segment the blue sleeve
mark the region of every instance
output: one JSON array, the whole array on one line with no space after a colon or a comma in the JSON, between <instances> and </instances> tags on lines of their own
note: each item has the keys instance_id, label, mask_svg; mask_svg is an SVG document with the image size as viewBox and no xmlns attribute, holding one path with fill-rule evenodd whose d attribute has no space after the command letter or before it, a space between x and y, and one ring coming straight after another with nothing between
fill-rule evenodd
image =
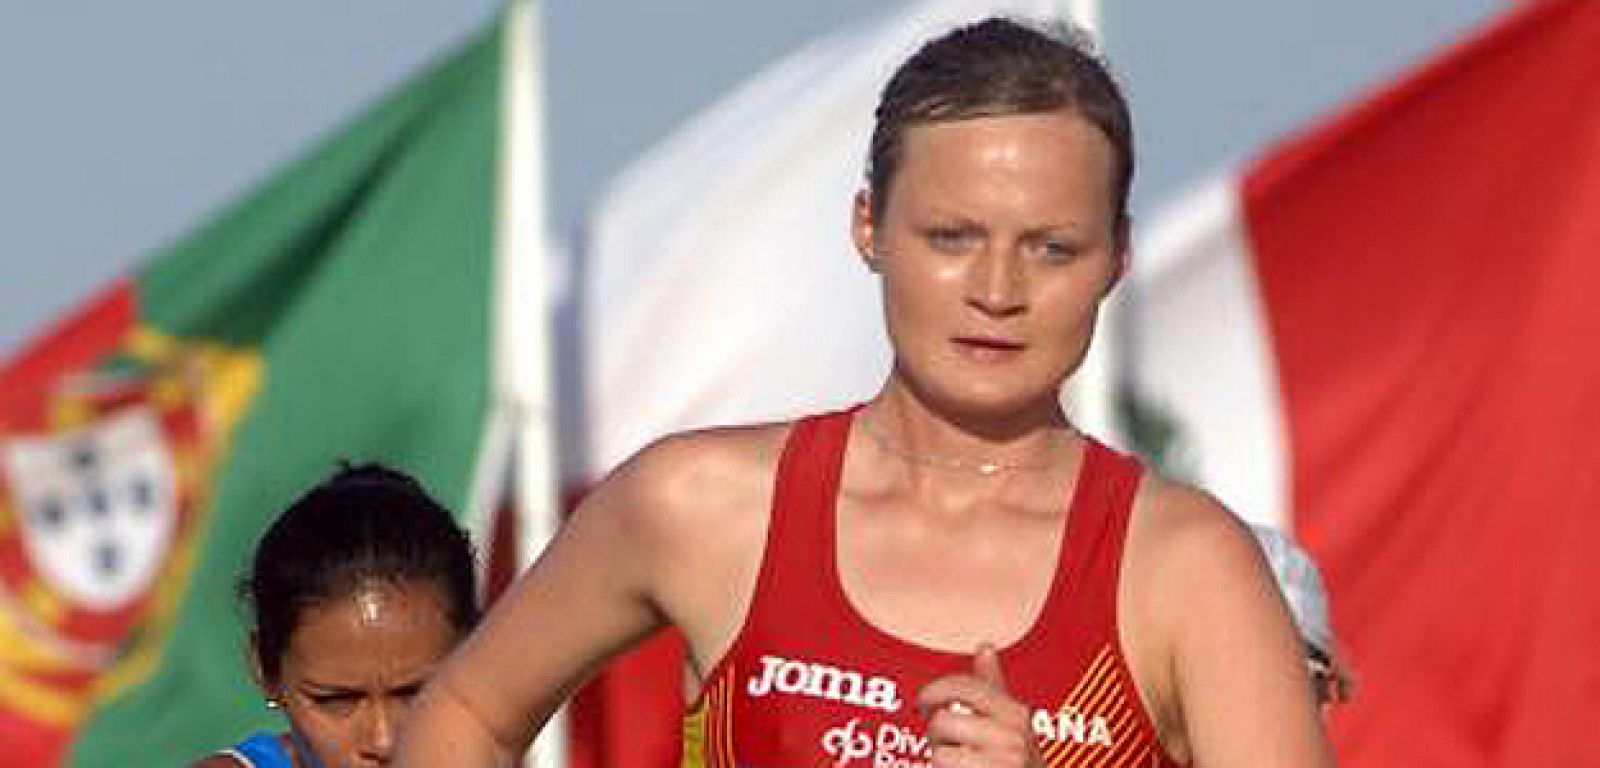
<instances>
[{"instance_id":1,"label":"blue sleeve","mask_svg":"<svg viewBox=\"0 0 1600 768\"><path fill-rule=\"evenodd\" d=\"M283 746L279 736L268 733L257 733L232 748L228 753L245 760L247 768L293 768L291 758Z\"/></svg>"}]
</instances>

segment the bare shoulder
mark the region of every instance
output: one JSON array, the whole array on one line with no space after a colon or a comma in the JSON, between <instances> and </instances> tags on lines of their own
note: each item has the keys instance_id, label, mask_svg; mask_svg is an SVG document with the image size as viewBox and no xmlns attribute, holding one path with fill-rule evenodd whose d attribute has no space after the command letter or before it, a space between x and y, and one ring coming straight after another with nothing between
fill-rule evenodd
<instances>
[{"instance_id":1,"label":"bare shoulder","mask_svg":"<svg viewBox=\"0 0 1600 768\"><path fill-rule=\"evenodd\" d=\"M699 649L712 648L733 609L714 591L754 580L739 578L753 570L746 561L759 561L761 549L749 543L765 529L765 517L756 506L766 497L786 426L702 430L665 437L637 452L591 490L509 592L493 605L478 628L428 689L448 688L454 696L437 698L471 705L442 704L437 711L476 716L502 745L525 745L534 725L550 715L583 675L667 623L678 626ZM540 637L538 654L528 654L528 637Z\"/></svg>"},{"instance_id":2,"label":"bare shoulder","mask_svg":"<svg viewBox=\"0 0 1600 768\"><path fill-rule=\"evenodd\" d=\"M678 433L660 439L642 449L599 484L584 504L628 516L638 531L668 534L677 530L696 529L710 523L725 522L728 514L740 515L769 497L788 424L764 424L751 426L723 427Z\"/></svg>"},{"instance_id":3,"label":"bare shoulder","mask_svg":"<svg viewBox=\"0 0 1600 768\"><path fill-rule=\"evenodd\" d=\"M1144 479L1136 500L1129 536L1130 556L1137 557L1137 562L1159 563L1161 572L1170 575L1174 585L1193 585L1235 578L1253 579L1266 573L1256 544L1246 525L1211 495L1188 484L1150 474Z\"/></svg>"},{"instance_id":4,"label":"bare shoulder","mask_svg":"<svg viewBox=\"0 0 1600 768\"><path fill-rule=\"evenodd\" d=\"M1183 624L1200 611L1199 604L1219 588L1228 589L1249 583L1264 571L1246 527L1214 497L1192 486L1149 473L1144 476L1135 501L1126 540L1122 572L1120 601L1125 619L1125 630L1134 635L1135 645L1154 656L1170 657L1174 638Z\"/></svg>"},{"instance_id":5,"label":"bare shoulder","mask_svg":"<svg viewBox=\"0 0 1600 768\"><path fill-rule=\"evenodd\" d=\"M1215 627L1218 622L1234 619L1239 610L1282 601L1257 543L1242 520L1207 493L1190 485L1152 474L1145 477L1135 503L1124 555L1123 594L1141 632L1147 635L1146 647L1165 655L1175 652L1178 640L1198 628Z\"/></svg>"},{"instance_id":6,"label":"bare shoulder","mask_svg":"<svg viewBox=\"0 0 1600 768\"><path fill-rule=\"evenodd\" d=\"M721 655L737 631L751 596L764 549L777 468L789 424L764 425L703 430L668 436L642 450L610 476L580 508L579 515L596 516L623 541L616 546L641 574L640 581L656 610L686 634L696 663L706 669Z\"/></svg>"},{"instance_id":7,"label":"bare shoulder","mask_svg":"<svg viewBox=\"0 0 1600 768\"><path fill-rule=\"evenodd\" d=\"M1155 719L1162 742L1175 757L1186 762L1207 751L1198 732L1210 729L1212 713L1200 714L1200 708L1238 710L1212 700L1231 674L1239 680L1260 680L1259 667L1296 663L1294 636L1288 617L1257 544L1244 523L1210 495L1194 487L1151 474L1142 481L1127 536L1119 594L1119 625L1135 677ZM1263 701L1281 701L1281 692L1264 686ZM1279 669L1266 675L1289 680Z\"/></svg>"},{"instance_id":8,"label":"bare shoulder","mask_svg":"<svg viewBox=\"0 0 1600 768\"><path fill-rule=\"evenodd\" d=\"M704 589L693 576L741 571L747 564L741 560L759 557L766 527L777 463L788 428L785 424L714 428L665 436L637 453L598 485L577 509L570 526L576 531L595 531L605 543L604 557L629 563L655 602L682 603L682 589L698 593Z\"/></svg>"},{"instance_id":9,"label":"bare shoulder","mask_svg":"<svg viewBox=\"0 0 1600 768\"><path fill-rule=\"evenodd\" d=\"M675 433L659 439L639 451L613 475L647 483L650 487L667 492L694 490L693 486L719 479L736 481L754 473L759 473L775 464L790 426L787 422L753 425L709 428Z\"/></svg>"}]
</instances>

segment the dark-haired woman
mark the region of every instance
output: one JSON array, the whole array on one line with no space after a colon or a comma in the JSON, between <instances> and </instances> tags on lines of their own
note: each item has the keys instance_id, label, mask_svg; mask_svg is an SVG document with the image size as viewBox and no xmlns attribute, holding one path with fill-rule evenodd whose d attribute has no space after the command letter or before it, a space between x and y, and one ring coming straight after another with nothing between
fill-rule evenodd
<instances>
[{"instance_id":1,"label":"dark-haired woman","mask_svg":"<svg viewBox=\"0 0 1600 768\"><path fill-rule=\"evenodd\" d=\"M389 765L413 698L441 660L477 620L474 558L468 539L449 514L407 475L375 465L343 469L301 497L279 517L260 540L251 569L241 582L241 596L253 615L249 641L254 673L269 706L283 710L290 728L283 734L259 734L195 764L195 768L359 768Z\"/></svg>"},{"instance_id":2,"label":"dark-haired woman","mask_svg":"<svg viewBox=\"0 0 1600 768\"><path fill-rule=\"evenodd\" d=\"M1157 477L1072 428L1060 405L1060 389L1085 357L1101 302L1125 268L1133 147L1127 106L1098 59L1075 41L1022 23L990 19L929 42L898 69L879 100L866 185L854 205L853 236L866 267L880 281L894 364L880 392L859 407L789 423L713 430L669 437L643 450L595 489L539 560L426 689L399 756L406 768L509 765L568 692L608 657L668 622L683 631L700 691L685 736L686 765L871 768L1205 765L1307 768L1331 764L1309 696L1311 685L1288 614L1246 529L1207 495Z\"/></svg>"}]
</instances>

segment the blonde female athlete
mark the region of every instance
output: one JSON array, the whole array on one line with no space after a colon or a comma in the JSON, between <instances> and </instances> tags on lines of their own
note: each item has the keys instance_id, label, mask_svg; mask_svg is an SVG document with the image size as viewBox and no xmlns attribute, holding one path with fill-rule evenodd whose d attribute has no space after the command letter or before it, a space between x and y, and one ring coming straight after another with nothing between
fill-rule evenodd
<instances>
[{"instance_id":1,"label":"blonde female athlete","mask_svg":"<svg viewBox=\"0 0 1600 768\"><path fill-rule=\"evenodd\" d=\"M406 768L511 765L562 699L607 659L667 623L682 629L700 690L685 732L685 764L734 768L1204 765L1296 767L1332 765L1317 723L1298 639L1250 533L1210 497L1154 476L1072 428L1059 405L1060 388L1084 358L1101 302L1125 266L1133 152L1127 105L1098 59L1065 34L993 18L934 39L903 64L881 94L866 186L854 202L852 232L865 266L880 280L894 365L878 394L859 406L790 423L717 429L668 437L638 453L595 489L537 562L426 688L400 753Z\"/></svg>"}]
</instances>

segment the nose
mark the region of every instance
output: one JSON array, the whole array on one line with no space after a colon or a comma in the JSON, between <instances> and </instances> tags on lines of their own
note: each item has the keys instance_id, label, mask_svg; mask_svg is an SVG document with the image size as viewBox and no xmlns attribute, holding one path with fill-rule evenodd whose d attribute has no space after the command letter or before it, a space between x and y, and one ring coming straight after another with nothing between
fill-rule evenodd
<instances>
[{"instance_id":1,"label":"nose","mask_svg":"<svg viewBox=\"0 0 1600 768\"><path fill-rule=\"evenodd\" d=\"M996 244L986 248L970 262L968 304L987 314L1000 317L1018 314L1026 308L1026 279L1021 258L1012 250Z\"/></svg>"},{"instance_id":2,"label":"nose","mask_svg":"<svg viewBox=\"0 0 1600 768\"><path fill-rule=\"evenodd\" d=\"M359 751L363 764L380 766L387 765L391 762L398 737L405 715L405 703L384 702L376 704L368 709L369 715L363 731Z\"/></svg>"}]
</instances>

